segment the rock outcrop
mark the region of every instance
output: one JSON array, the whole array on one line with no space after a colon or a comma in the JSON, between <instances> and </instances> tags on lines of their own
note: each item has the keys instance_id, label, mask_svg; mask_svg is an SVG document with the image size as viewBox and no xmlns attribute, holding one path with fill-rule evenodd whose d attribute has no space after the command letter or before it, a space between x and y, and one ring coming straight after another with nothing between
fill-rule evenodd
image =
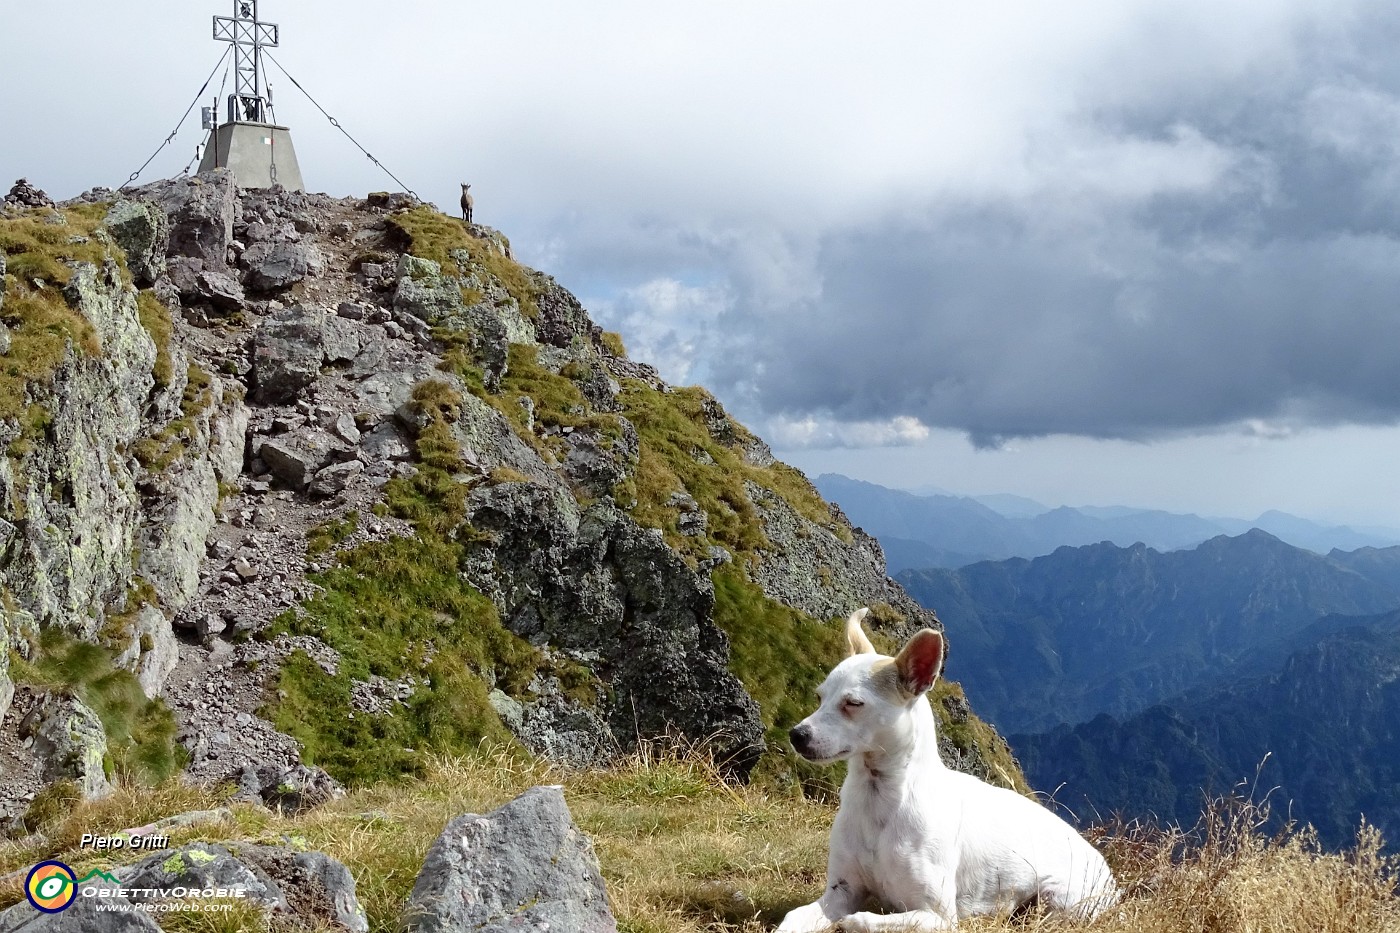
<instances>
[{"instance_id":1,"label":"rock outcrop","mask_svg":"<svg viewBox=\"0 0 1400 933\"><path fill-rule=\"evenodd\" d=\"M429 851L409 899L404 924L409 933L443 933L468 929L485 933L503 933L520 930L556 930L577 933L615 933L617 928L590 841L574 824L559 787L536 787L487 815L468 813L451 821Z\"/></svg>"},{"instance_id":2,"label":"rock outcrop","mask_svg":"<svg viewBox=\"0 0 1400 933\"><path fill-rule=\"evenodd\" d=\"M223 170L116 193L99 188L56 208L22 185L5 202L0 224L70 226L37 256L0 255L5 315L42 299L67 330L48 369L0 401L0 513L0 717L14 688L5 670L10 654L41 662L47 631L96 645L169 710L193 780L243 783L248 798L293 809L329 799L338 787L325 772L295 772L298 743L346 745L335 729L371 721L362 758L419 768L426 753L469 751L481 734L509 734L535 753L575 765L597 765L659 736L707 747L733 776L743 778L788 726L749 695L753 680L801 685L836 659L814 656L761 672L768 632L748 630L734 593L828 634L854 605L877 605L876 628L896 638L938 621L886 578L880 550L702 390L668 387L648 365L626 360L573 296L550 277L520 265L500 233L445 217L406 194L344 200L277 189L239 191ZM47 765L0 727L0 751L26 762L0 800L13 816L44 781ZM432 621L380 633L384 619L366 616L368 584L399 587L385 605L412 604ZM28 353L39 327L8 317L0 342ZM434 660L447 651L470 683L448 684ZM299 696L346 722L298 714ZM443 709L482 720L435 728ZM737 584L716 588L716 568Z\"/></svg>"}]
</instances>

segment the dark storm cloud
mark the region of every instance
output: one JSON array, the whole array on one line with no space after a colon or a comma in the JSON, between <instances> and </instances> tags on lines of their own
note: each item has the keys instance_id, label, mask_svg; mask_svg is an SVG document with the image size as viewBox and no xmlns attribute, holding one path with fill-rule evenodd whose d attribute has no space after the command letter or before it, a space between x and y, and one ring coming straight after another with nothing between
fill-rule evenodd
<instances>
[{"instance_id":1,"label":"dark storm cloud","mask_svg":"<svg viewBox=\"0 0 1400 933\"><path fill-rule=\"evenodd\" d=\"M1060 143L1072 156L1055 160L1028 189L1013 193L927 199L891 218L826 232L814 239L818 295L760 314L747 314L748 294L738 289L713 378L768 415L866 422L912 415L927 425L964 430L980 445L996 445L1006 438L1064 433L1105 438L1148 439L1252 424L1255 431L1400 421L1400 82L1393 67L1372 67L1367 23L1358 22L1355 42L1298 50L1306 65L1221 84L1214 97L1190 93L1174 103L1159 90L1138 110L1130 101L1099 109L1075 131L1117 154L1103 161L1101 178L1077 174L1073 153L1090 145L1071 138ZM1181 178L1161 169L1174 158L1186 167Z\"/></svg>"}]
</instances>

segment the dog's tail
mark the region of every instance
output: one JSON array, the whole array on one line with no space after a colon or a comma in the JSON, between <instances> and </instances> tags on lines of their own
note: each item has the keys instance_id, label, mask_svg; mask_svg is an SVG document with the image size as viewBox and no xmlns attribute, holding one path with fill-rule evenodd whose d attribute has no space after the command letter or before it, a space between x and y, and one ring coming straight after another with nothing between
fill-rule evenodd
<instances>
[{"instance_id":1,"label":"dog's tail","mask_svg":"<svg viewBox=\"0 0 1400 933\"><path fill-rule=\"evenodd\" d=\"M861 623L869 612L869 608L860 608L852 613L848 618L846 625L846 635L851 654L876 653L876 649L863 631Z\"/></svg>"}]
</instances>

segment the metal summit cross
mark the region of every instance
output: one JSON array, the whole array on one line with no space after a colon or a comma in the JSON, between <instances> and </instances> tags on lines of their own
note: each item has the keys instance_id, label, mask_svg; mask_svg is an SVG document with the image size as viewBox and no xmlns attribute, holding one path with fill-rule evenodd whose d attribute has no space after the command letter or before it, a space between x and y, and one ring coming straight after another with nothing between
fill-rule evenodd
<instances>
[{"instance_id":1,"label":"metal summit cross","mask_svg":"<svg viewBox=\"0 0 1400 933\"><path fill-rule=\"evenodd\" d=\"M258 16L258 0L234 0L234 16L213 16L213 39L231 43L234 55L235 87L227 102L227 122L217 125L217 106L205 109L206 124L210 132L199 167L200 172L226 167L232 172L235 184L242 188L267 188L278 184L292 191L305 191L289 129L269 122L271 108L261 72L263 50L279 47L279 32L276 24L261 21Z\"/></svg>"},{"instance_id":2,"label":"metal summit cross","mask_svg":"<svg viewBox=\"0 0 1400 933\"><path fill-rule=\"evenodd\" d=\"M279 46L277 24L261 22L258 18L258 0L234 0L234 17L213 16L213 39L233 43L235 82L235 92L228 98L229 121L266 122L265 108L266 100L262 92L260 53L263 48L275 48Z\"/></svg>"}]
</instances>

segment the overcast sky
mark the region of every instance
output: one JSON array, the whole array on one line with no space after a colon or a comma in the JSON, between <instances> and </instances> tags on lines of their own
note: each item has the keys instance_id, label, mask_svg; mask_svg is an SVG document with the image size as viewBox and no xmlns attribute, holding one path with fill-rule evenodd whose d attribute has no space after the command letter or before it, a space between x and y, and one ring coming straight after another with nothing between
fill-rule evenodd
<instances>
[{"instance_id":1,"label":"overcast sky","mask_svg":"<svg viewBox=\"0 0 1400 933\"><path fill-rule=\"evenodd\" d=\"M1249 518L1270 507L1347 523L1400 525L1400 15L1393 3L1199 0L976 4L754 0L461 3L261 0L262 16L283 28L278 60L354 135L421 196L450 207L460 180L473 182L478 219L510 234L521 257L577 292L603 326L622 331L633 357L656 363L670 380L705 384L790 460L813 474L830 469L888 485L1027 494L1049 504L1129 504ZM42 5L0 0L6 38L0 68L0 184L23 175L58 198L123 181L167 135L224 50L210 38L210 17L233 4L151 0L130 6L81 0ZM342 196L393 186L272 68L276 116L291 127L307 186ZM179 173L200 140L197 111L141 180Z\"/></svg>"}]
</instances>

